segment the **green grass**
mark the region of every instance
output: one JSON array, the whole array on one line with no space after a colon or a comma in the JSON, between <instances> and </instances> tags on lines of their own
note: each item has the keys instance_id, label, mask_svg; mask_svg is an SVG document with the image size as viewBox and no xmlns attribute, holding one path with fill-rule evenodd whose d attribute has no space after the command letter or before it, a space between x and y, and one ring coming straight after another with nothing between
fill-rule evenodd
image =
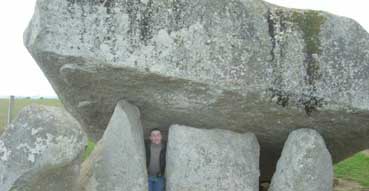
<instances>
[{"instance_id":1,"label":"green grass","mask_svg":"<svg viewBox=\"0 0 369 191\"><path fill-rule=\"evenodd\" d=\"M88 146L83 156L83 160L87 159L89 155L90 155L93 150L95 146L95 143L91 140L89 138L88 142Z\"/></svg>"},{"instance_id":2,"label":"green grass","mask_svg":"<svg viewBox=\"0 0 369 191\"><path fill-rule=\"evenodd\" d=\"M335 172L335 176L341 178L345 179L352 180L359 183L364 186L369 188L369 156L363 153L358 153L353 156L336 164L334 168Z\"/></svg>"}]
</instances>

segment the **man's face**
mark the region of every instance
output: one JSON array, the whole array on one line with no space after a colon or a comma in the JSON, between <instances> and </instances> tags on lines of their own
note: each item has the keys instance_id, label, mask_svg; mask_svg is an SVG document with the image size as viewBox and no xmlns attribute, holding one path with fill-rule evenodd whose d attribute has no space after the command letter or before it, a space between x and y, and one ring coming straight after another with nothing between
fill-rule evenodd
<instances>
[{"instance_id":1,"label":"man's face","mask_svg":"<svg viewBox=\"0 0 369 191\"><path fill-rule=\"evenodd\" d=\"M158 144L160 144L162 139L161 132L156 130L155 130L151 132L150 137L151 143Z\"/></svg>"}]
</instances>

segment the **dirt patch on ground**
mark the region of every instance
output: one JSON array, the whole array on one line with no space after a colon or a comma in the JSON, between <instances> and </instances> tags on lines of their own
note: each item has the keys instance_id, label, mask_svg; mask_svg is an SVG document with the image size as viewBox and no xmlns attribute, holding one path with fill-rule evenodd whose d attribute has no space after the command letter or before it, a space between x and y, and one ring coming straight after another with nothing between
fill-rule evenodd
<instances>
[{"instance_id":1,"label":"dirt patch on ground","mask_svg":"<svg viewBox=\"0 0 369 191\"><path fill-rule=\"evenodd\" d=\"M353 181L341 179L339 178L335 178L334 183L334 191L369 191L369 188L364 188L358 183Z\"/></svg>"},{"instance_id":2,"label":"dirt patch on ground","mask_svg":"<svg viewBox=\"0 0 369 191\"><path fill-rule=\"evenodd\" d=\"M334 190L332 191L369 191L369 188L364 188L358 183L353 181L337 178L335 178L334 181ZM269 183L261 183L260 186L260 191L267 191L269 186Z\"/></svg>"},{"instance_id":3,"label":"dirt patch on ground","mask_svg":"<svg viewBox=\"0 0 369 191\"><path fill-rule=\"evenodd\" d=\"M367 156L369 156L369 149L367 150L362 151L362 153L366 155Z\"/></svg>"}]
</instances>

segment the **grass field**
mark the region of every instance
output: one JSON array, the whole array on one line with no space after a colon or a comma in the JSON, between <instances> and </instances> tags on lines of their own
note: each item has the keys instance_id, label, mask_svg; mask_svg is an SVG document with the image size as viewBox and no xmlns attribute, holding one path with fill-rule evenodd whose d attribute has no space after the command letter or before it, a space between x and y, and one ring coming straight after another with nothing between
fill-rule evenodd
<instances>
[{"instance_id":1,"label":"grass field","mask_svg":"<svg viewBox=\"0 0 369 191\"><path fill-rule=\"evenodd\" d=\"M335 175L336 177L355 181L359 183L363 186L369 189L369 154L365 154L364 152L360 152L349 158L343 161L342 161L335 165Z\"/></svg>"},{"instance_id":2,"label":"grass field","mask_svg":"<svg viewBox=\"0 0 369 191\"><path fill-rule=\"evenodd\" d=\"M334 168L335 174L336 177L348 180L351 180L360 183L363 187L369 188L369 153L360 152L349 158L336 164ZM55 99L16 99L15 104L15 108L14 115L20 111L23 107L32 103L40 104L44 105L53 106L58 106L63 107L59 100ZM7 99L0 99L0 130L5 127L6 123L7 115L8 104L9 100ZM88 143L88 147L84 155L84 159L87 158L92 151L95 145L90 139Z\"/></svg>"}]
</instances>

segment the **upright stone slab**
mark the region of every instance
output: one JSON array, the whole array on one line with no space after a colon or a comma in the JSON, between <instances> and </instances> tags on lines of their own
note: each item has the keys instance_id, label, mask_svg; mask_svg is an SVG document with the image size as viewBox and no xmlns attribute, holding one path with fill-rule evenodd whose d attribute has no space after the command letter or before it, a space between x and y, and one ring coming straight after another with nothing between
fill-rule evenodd
<instances>
[{"instance_id":1,"label":"upright stone slab","mask_svg":"<svg viewBox=\"0 0 369 191\"><path fill-rule=\"evenodd\" d=\"M250 133L240 134L228 130L214 129L209 130L183 126L179 125L172 125L169 130L169 134L167 152L167 164L166 169L167 187L167 191L210 191L214 190L221 191L258 191L259 179L259 145L255 135Z\"/></svg>"},{"instance_id":2,"label":"upright stone slab","mask_svg":"<svg viewBox=\"0 0 369 191\"><path fill-rule=\"evenodd\" d=\"M86 191L147 191L148 187L146 165L146 161L144 148L143 129L140 120L140 113L137 107L125 101L119 101L116 106L107 128L101 140L99 141L90 157L83 163L80 180L81 190Z\"/></svg>"},{"instance_id":3,"label":"upright stone slab","mask_svg":"<svg viewBox=\"0 0 369 191\"><path fill-rule=\"evenodd\" d=\"M0 191L7 191L76 191L77 185L77 179L79 175L79 169L83 152L87 144L87 137L80 127L78 122L68 114L65 110L60 108L35 105L31 105L24 108L15 120L5 131L0 138Z\"/></svg>"},{"instance_id":4,"label":"upright stone slab","mask_svg":"<svg viewBox=\"0 0 369 191\"><path fill-rule=\"evenodd\" d=\"M300 129L292 132L285 143L281 156L277 164L277 168L275 173L273 176L269 191L332 191L333 187L333 173L332 160L329 152L327 149L324 141L320 134L314 130L310 129Z\"/></svg>"}]
</instances>

